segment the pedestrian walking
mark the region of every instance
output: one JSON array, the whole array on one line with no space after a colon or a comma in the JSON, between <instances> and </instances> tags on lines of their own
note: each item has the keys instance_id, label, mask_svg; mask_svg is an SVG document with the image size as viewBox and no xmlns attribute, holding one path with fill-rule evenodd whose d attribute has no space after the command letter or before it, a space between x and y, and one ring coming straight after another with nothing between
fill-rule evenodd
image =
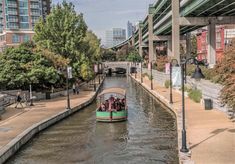
<instances>
[{"instance_id":1,"label":"pedestrian walking","mask_svg":"<svg viewBox=\"0 0 235 164\"><path fill-rule=\"evenodd\" d=\"M79 94L79 86L77 82L76 85L76 94Z\"/></svg>"},{"instance_id":2,"label":"pedestrian walking","mask_svg":"<svg viewBox=\"0 0 235 164\"><path fill-rule=\"evenodd\" d=\"M74 96L76 93L76 85L74 83L72 87L73 91Z\"/></svg>"},{"instance_id":3,"label":"pedestrian walking","mask_svg":"<svg viewBox=\"0 0 235 164\"><path fill-rule=\"evenodd\" d=\"M20 93L21 92L17 92L16 99L16 105L15 107L16 109L19 103L23 109L23 106L21 102L22 99Z\"/></svg>"}]
</instances>

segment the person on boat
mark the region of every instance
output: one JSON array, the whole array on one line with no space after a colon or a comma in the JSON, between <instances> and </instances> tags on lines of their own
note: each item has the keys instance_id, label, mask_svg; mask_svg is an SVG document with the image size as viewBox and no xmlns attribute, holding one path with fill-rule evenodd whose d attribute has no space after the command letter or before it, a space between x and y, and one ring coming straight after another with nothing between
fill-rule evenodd
<instances>
[{"instance_id":1,"label":"person on boat","mask_svg":"<svg viewBox=\"0 0 235 164\"><path fill-rule=\"evenodd\" d=\"M122 109L122 100L120 98L117 103L117 111L121 111Z\"/></svg>"},{"instance_id":2,"label":"person on boat","mask_svg":"<svg viewBox=\"0 0 235 164\"><path fill-rule=\"evenodd\" d=\"M111 102L114 102L115 99L112 94L109 99Z\"/></svg>"},{"instance_id":3,"label":"person on boat","mask_svg":"<svg viewBox=\"0 0 235 164\"><path fill-rule=\"evenodd\" d=\"M106 108L104 103L102 103L101 106L101 111L106 111Z\"/></svg>"},{"instance_id":4,"label":"person on boat","mask_svg":"<svg viewBox=\"0 0 235 164\"><path fill-rule=\"evenodd\" d=\"M105 103L106 111L109 107L109 101L107 100L105 100Z\"/></svg>"},{"instance_id":5,"label":"person on boat","mask_svg":"<svg viewBox=\"0 0 235 164\"><path fill-rule=\"evenodd\" d=\"M121 101L121 108L124 109L125 109L125 102L126 104L125 99L124 97Z\"/></svg>"}]
</instances>

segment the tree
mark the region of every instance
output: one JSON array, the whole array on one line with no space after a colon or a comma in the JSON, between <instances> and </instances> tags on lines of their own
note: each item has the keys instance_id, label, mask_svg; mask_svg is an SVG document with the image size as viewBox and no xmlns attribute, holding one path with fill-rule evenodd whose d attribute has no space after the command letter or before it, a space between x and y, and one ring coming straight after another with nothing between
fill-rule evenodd
<instances>
[{"instance_id":1,"label":"tree","mask_svg":"<svg viewBox=\"0 0 235 164\"><path fill-rule=\"evenodd\" d=\"M143 59L139 54L137 51L134 50L130 52L127 58L128 61L136 63L136 62L140 62L144 60Z\"/></svg>"},{"instance_id":2,"label":"tree","mask_svg":"<svg viewBox=\"0 0 235 164\"><path fill-rule=\"evenodd\" d=\"M119 49L116 53L116 59L119 61L126 61L127 58L130 51L129 50L130 47L127 45L123 45L125 46L121 47L121 49Z\"/></svg>"},{"instance_id":3,"label":"tree","mask_svg":"<svg viewBox=\"0 0 235 164\"><path fill-rule=\"evenodd\" d=\"M79 49L84 37L86 33L87 27L83 19L83 15L81 14L77 14L72 3L68 3L64 0L62 4L58 4L54 7L52 9L51 13L47 16L46 21L43 21L43 19L40 19L38 23L35 26L35 32L34 39L38 45L49 50L66 58L69 58L72 62L75 60L76 56L79 52Z\"/></svg>"},{"instance_id":4,"label":"tree","mask_svg":"<svg viewBox=\"0 0 235 164\"><path fill-rule=\"evenodd\" d=\"M103 49L105 48L101 49L101 57L102 61L116 61L117 60L116 55L117 54L113 51L109 49Z\"/></svg>"},{"instance_id":5,"label":"tree","mask_svg":"<svg viewBox=\"0 0 235 164\"><path fill-rule=\"evenodd\" d=\"M225 52L224 56L220 62L215 65L214 72L214 79L215 77L217 81L223 85L223 87L220 94L221 99L223 104L227 104L235 113L235 82L234 84L235 78L235 62L234 64L235 58L235 48L234 44L235 42L235 38L233 41L233 46L229 48L230 49L226 52Z\"/></svg>"},{"instance_id":6,"label":"tree","mask_svg":"<svg viewBox=\"0 0 235 164\"><path fill-rule=\"evenodd\" d=\"M196 35L192 35L191 38L191 53L192 57L197 57L197 39Z\"/></svg>"},{"instance_id":7,"label":"tree","mask_svg":"<svg viewBox=\"0 0 235 164\"><path fill-rule=\"evenodd\" d=\"M82 44L81 42L80 51L85 54L87 58L88 58L93 62L99 61L101 58L101 56L100 51L101 53L100 46L100 41L95 34L91 31L87 31L86 34L85 39L84 37Z\"/></svg>"},{"instance_id":8,"label":"tree","mask_svg":"<svg viewBox=\"0 0 235 164\"><path fill-rule=\"evenodd\" d=\"M49 60L43 56L39 53L35 53L29 48L25 46L27 45L22 45L16 48L9 48L1 54L0 55L0 68L1 66L0 75L0 84L2 88L7 89L24 89L28 88L29 84L33 84L34 87L39 89L43 89L48 88L52 85L53 85L57 83L59 84L60 77L57 71L53 66L53 64L52 60Z\"/></svg>"}]
</instances>

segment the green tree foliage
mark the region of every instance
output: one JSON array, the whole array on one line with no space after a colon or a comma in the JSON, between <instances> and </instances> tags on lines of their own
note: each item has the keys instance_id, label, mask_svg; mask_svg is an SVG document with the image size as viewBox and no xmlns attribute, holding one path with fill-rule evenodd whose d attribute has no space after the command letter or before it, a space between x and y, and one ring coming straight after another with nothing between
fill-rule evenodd
<instances>
[{"instance_id":1,"label":"green tree foliage","mask_svg":"<svg viewBox=\"0 0 235 164\"><path fill-rule=\"evenodd\" d=\"M134 50L130 52L127 58L127 60L131 62L136 62L134 63L139 62L143 61L143 59L142 58L137 51Z\"/></svg>"},{"instance_id":2,"label":"green tree foliage","mask_svg":"<svg viewBox=\"0 0 235 164\"><path fill-rule=\"evenodd\" d=\"M100 61L100 40L91 31L87 31L87 27L83 19L83 15L75 12L74 4L63 1L64 3L54 6L51 12L47 17L45 21L41 20L36 24L35 29L34 42L35 40L36 45L32 42L25 43L17 48L10 48L0 55L0 66L3 68L0 71L0 83L2 87L7 89L28 88L28 84L33 84L34 87L38 89L44 89L49 88L52 84L55 87L63 86L65 83L65 77L64 73L58 73L58 70L64 70L69 65L73 67L73 77L88 80L94 76L93 65L95 62Z\"/></svg>"},{"instance_id":3,"label":"green tree foliage","mask_svg":"<svg viewBox=\"0 0 235 164\"><path fill-rule=\"evenodd\" d=\"M46 21L40 20L35 27L35 33L34 40L40 47L48 49L49 51L41 53L44 54L48 57L55 57L54 53L63 58L57 58L57 62L62 62L67 58L68 64L73 67L73 74L75 78L81 77L82 78L89 79L90 72L85 73L84 70L88 70L93 71L93 63L99 61L100 61L100 41L95 34L91 31L87 31L87 27L84 21L82 14L77 14L75 11L74 5L65 1L62 2L64 3L56 5L52 10L49 16L47 16ZM86 68L91 67L88 69L84 69L86 64ZM53 63L57 65L58 67L58 63ZM86 74L89 77L85 77Z\"/></svg>"},{"instance_id":4,"label":"green tree foliage","mask_svg":"<svg viewBox=\"0 0 235 164\"><path fill-rule=\"evenodd\" d=\"M94 72L92 68L92 64L91 66L90 64L87 60L86 62L83 62L81 66L81 75L83 79L87 81L93 78L94 76Z\"/></svg>"},{"instance_id":5,"label":"green tree foliage","mask_svg":"<svg viewBox=\"0 0 235 164\"><path fill-rule=\"evenodd\" d=\"M35 32L34 39L38 45L49 50L66 58L68 58L72 61L76 60L76 56L78 53L86 33L87 27L83 19L83 15L81 14L77 14L72 3L68 3L64 0L61 6L61 4L57 4L56 6L52 8L51 12L47 17L45 22L41 18L39 21L36 25L35 28Z\"/></svg>"},{"instance_id":6,"label":"green tree foliage","mask_svg":"<svg viewBox=\"0 0 235 164\"><path fill-rule=\"evenodd\" d=\"M116 61L117 60L116 55L117 54L113 51L109 49L103 49L105 48L101 49L101 57L102 61Z\"/></svg>"},{"instance_id":7,"label":"green tree foliage","mask_svg":"<svg viewBox=\"0 0 235 164\"><path fill-rule=\"evenodd\" d=\"M191 56L193 57L197 57L197 39L196 35L192 35L191 38L191 43L190 41L191 45Z\"/></svg>"},{"instance_id":8,"label":"green tree foliage","mask_svg":"<svg viewBox=\"0 0 235 164\"><path fill-rule=\"evenodd\" d=\"M95 62L100 60L101 56L100 43L100 41L95 34L91 31L87 31L85 38L84 37L82 44L81 42L80 49L81 53L86 54L86 57L90 59L92 62L96 61Z\"/></svg>"},{"instance_id":9,"label":"green tree foliage","mask_svg":"<svg viewBox=\"0 0 235 164\"><path fill-rule=\"evenodd\" d=\"M100 41L95 34L91 31L87 31L86 34L85 38L83 40L80 45L79 53L80 54L76 56L76 60L72 63L72 65L74 69L74 76L82 78L86 80L91 78L90 74L93 74L93 65L98 62L101 61L101 56ZM89 72L84 72L85 70ZM87 74L87 78L86 76Z\"/></svg>"},{"instance_id":10,"label":"green tree foliage","mask_svg":"<svg viewBox=\"0 0 235 164\"><path fill-rule=\"evenodd\" d=\"M28 88L29 84L33 84L33 86L38 88L39 89L48 88L52 85L58 82L60 79L56 69L53 66L53 61L46 58L40 54L39 53L35 53L30 49L24 45L22 45L17 48L8 48L4 53L0 54L0 68L1 66L0 75L0 84L2 88L9 89L24 88Z\"/></svg>"}]
</instances>

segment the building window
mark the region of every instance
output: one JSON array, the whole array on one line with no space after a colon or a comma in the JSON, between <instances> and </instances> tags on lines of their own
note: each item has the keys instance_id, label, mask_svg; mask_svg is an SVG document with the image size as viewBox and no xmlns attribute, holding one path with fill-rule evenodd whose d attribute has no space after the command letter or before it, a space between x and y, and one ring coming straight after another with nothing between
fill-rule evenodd
<instances>
[{"instance_id":1,"label":"building window","mask_svg":"<svg viewBox=\"0 0 235 164\"><path fill-rule=\"evenodd\" d=\"M24 29L28 29L29 27L29 23L20 23L20 28Z\"/></svg>"},{"instance_id":2,"label":"building window","mask_svg":"<svg viewBox=\"0 0 235 164\"><path fill-rule=\"evenodd\" d=\"M27 34L26 33L23 37L23 42L31 41L30 40L30 36Z\"/></svg>"},{"instance_id":3,"label":"building window","mask_svg":"<svg viewBox=\"0 0 235 164\"><path fill-rule=\"evenodd\" d=\"M28 15L28 9L19 9L20 16L21 15Z\"/></svg>"},{"instance_id":4,"label":"building window","mask_svg":"<svg viewBox=\"0 0 235 164\"><path fill-rule=\"evenodd\" d=\"M9 15L8 20L10 22L18 22L18 17L17 16L13 16Z\"/></svg>"},{"instance_id":5,"label":"building window","mask_svg":"<svg viewBox=\"0 0 235 164\"><path fill-rule=\"evenodd\" d=\"M28 8L28 2L23 1L19 1L19 7L22 8Z\"/></svg>"},{"instance_id":6,"label":"building window","mask_svg":"<svg viewBox=\"0 0 235 164\"><path fill-rule=\"evenodd\" d=\"M28 23L29 22L28 17L28 16L20 16L20 22L24 22Z\"/></svg>"},{"instance_id":7,"label":"building window","mask_svg":"<svg viewBox=\"0 0 235 164\"><path fill-rule=\"evenodd\" d=\"M36 23L39 19L41 17L37 16L32 16L32 23Z\"/></svg>"},{"instance_id":8,"label":"building window","mask_svg":"<svg viewBox=\"0 0 235 164\"><path fill-rule=\"evenodd\" d=\"M12 36L12 43L19 43L20 42L20 38L19 35L15 34Z\"/></svg>"},{"instance_id":9,"label":"building window","mask_svg":"<svg viewBox=\"0 0 235 164\"><path fill-rule=\"evenodd\" d=\"M221 33L220 32L216 32L216 48L221 48Z\"/></svg>"},{"instance_id":10,"label":"building window","mask_svg":"<svg viewBox=\"0 0 235 164\"><path fill-rule=\"evenodd\" d=\"M18 23L14 22L11 22L7 23L7 28L12 29L18 29L19 28Z\"/></svg>"}]
</instances>

